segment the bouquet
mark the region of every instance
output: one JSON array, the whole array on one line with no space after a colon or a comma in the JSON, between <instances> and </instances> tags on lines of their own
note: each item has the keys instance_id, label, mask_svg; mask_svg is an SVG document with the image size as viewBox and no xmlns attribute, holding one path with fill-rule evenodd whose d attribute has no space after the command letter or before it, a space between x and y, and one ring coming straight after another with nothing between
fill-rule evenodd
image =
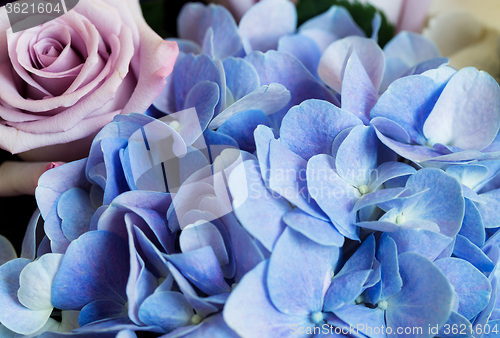
<instances>
[{"instance_id":1,"label":"bouquet","mask_svg":"<svg viewBox=\"0 0 500 338\"><path fill-rule=\"evenodd\" d=\"M331 6L309 18L299 17L294 3L286 0L264 0L252 5L237 23L226 7L191 2L183 6L177 20L178 38L159 41L158 48L131 56L131 67L146 60L130 96L115 95L111 121L93 132L70 134L77 140L92 136L87 156L47 170L39 179L35 194L38 208L28 225L19 257L7 239L0 236L0 337L294 337L462 337L491 338L500 336L500 302L497 296L500 256L500 87L490 74L470 67L457 70L449 66L433 42L416 33L402 30L393 37L394 28L379 9L357 3ZM32 128L8 120L0 111L5 128ZM177 44L179 52L174 65L172 56ZM74 15L86 13L77 4ZM362 10L363 20L350 14ZM88 121L98 114L87 111ZM112 7L113 1L96 0Z\"/></svg>"}]
</instances>

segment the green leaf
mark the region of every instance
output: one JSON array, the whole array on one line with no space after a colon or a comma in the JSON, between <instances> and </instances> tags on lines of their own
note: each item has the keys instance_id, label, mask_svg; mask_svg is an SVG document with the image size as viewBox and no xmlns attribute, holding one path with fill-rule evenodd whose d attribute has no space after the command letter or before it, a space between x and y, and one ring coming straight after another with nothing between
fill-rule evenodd
<instances>
[{"instance_id":1,"label":"green leaf","mask_svg":"<svg viewBox=\"0 0 500 338\"><path fill-rule=\"evenodd\" d=\"M298 19L298 23L299 25L312 18L327 11L330 7L335 5L344 7L348 10L356 23L365 33L369 37L371 36L372 32L371 22L376 12L380 13L382 20L382 24L378 36L378 43L382 47L395 36L395 27L390 23L388 21L383 12L368 4L363 4L357 1L339 0L300 0L297 5Z\"/></svg>"}]
</instances>

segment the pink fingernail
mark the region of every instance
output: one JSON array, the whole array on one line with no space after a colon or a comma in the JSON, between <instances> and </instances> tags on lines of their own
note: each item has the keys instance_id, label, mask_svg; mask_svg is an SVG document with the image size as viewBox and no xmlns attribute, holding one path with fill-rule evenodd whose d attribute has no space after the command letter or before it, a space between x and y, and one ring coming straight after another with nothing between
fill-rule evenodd
<instances>
[{"instance_id":1,"label":"pink fingernail","mask_svg":"<svg viewBox=\"0 0 500 338\"><path fill-rule=\"evenodd\" d=\"M58 167L66 163L62 162L50 162L52 163L48 164L45 171Z\"/></svg>"}]
</instances>

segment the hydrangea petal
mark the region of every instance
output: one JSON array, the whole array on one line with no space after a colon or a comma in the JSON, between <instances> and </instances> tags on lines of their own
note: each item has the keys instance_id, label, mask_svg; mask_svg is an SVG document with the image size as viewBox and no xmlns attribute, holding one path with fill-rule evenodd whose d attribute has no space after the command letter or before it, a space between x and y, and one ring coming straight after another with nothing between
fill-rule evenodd
<instances>
[{"instance_id":1,"label":"hydrangea petal","mask_svg":"<svg viewBox=\"0 0 500 338\"><path fill-rule=\"evenodd\" d=\"M178 327L190 324L191 318L194 314L194 311L184 296L180 292L170 291L165 291L161 292L156 292L147 298L142 304L139 310L140 319L147 325L154 326L158 326L168 332Z\"/></svg>"},{"instance_id":2,"label":"hydrangea petal","mask_svg":"<svg viewBox=\"0 0 500 338\"><path fill-rule=\"evenodd\" d=\"M402 327L421 328L422 332L419 336L429 338L433 336L427 329L429 324L432 328L437 325L440 326L444 324L450 316L453 293L452 287L444 275L434 264L424 257L414 252L406 252L398 256L400 274L403 281L403 286L400 292L392 296L387 299L388 305L386 316L387 327L392 327L394 333L397 327Z\"/></svg>"},{"instance_id":3,"label":"hydrangea petal","mask_svg":"<svg viewBox=\"0 0 500 338\"><path fill-rule=\"evenodd\" d=\"M252 109L258 109L263 111L267 115L275 113L287 105L290 100L290 93L283 85L276 83L262 86L253 91L239 100L216 116L210 123L209 128L212 129L216 129L232 116L239 113Z\"/></svg>"},{"instance_id":4,"label":"hydrangea petal","mask_svg":"<svg viewBox=\"0 0 500 338\"><path fill-rule=\"evenodd\" d=\"M377 335L377 330L373 330L373 328L377 328L386 327L384 319L384 311L377 308L371 309L367 307L349 304L348 304L334 311L337 316L351 327L358 328L360 332L367 334L370 338L385 338L386 336L380 329Z\"/></svg>"},{"instance_id":5,"label":"hydrangea petal","mask_svg":"<svg viewBox=\"0 0 500 338\"><path fill-rule=\"evenodd\" d=\"M344 238L334 226L331 222L324 221L311 216L299 209L295 208L283 215L283 221L290 227L316 243L327 246L334 246L341 247L344 242Z\"/></svg>"},{"instance_id":6,"label":"hydrangea petal","mask_svg":"<svg viewBox=\"0 0 500 338\"><path fill-rule=\"evenodd\" d=\"M347 111L341 109L328 102L319 100L307 100L299 105L290 109L283 119L280 131L280 140L286 147L306 160L317 154L331 154L333 142L338 134L345 129L362 124L360 120L352 114Z\"/></svg>"},{"instance_id":7,"label":"hydrangea petal","mask_svg":"<svg viewBox=\"0 0 500 338\"><path fill-rule=\"evenodd\" d=\"M362 294L364 284L367 280L370 274L371 270L363 270L359 271L354 271L337 276L333 278L329 288L325 295L324 302L323 311L334 312L342 306L349 303L354 302L356 298Z\"/></svg>"},{"instance_id":8,"label":"hydrangea petal","mask_svg":"<svg viewBox=\"0 0 500 338\"><path fill-rule=\"evenodd\" d=\"M256 161L246 161L240 165L229 175L228 185L233 199L233 206L235 214L245 229L253 236L260 241L267 250L272 251L274 245L286 226L282 220L282 216L293 207L284 199L271 193L265 186L261 178L258 165ZM242 186L241 182L244 178L247 182L247 186ZM259 210L256 214L255 210Z\"/></svg>"},{"instance_id":9,"label":"hydrangea petal","mask_svg":"<svg viewBox=\"0 0 500 338\"><path fill-rule=\"evenodd\" d=\"M368 125L370 120L370 112L375 105L379 97L377 91L374 87L355 50L354 50L347 62L345 69L342 85L341 95L342 99L342 108L352 113L363 121L364 125Z\"/></svg>"},{"instance_id":10,"label":"hydrangea petal","mask_svg":"<svg viewBox=\"0 0 500 338\"><path fill-rule=\"evenodd\" d=\"M47 171L40 177L35 193L35 197L37 198L37 204L44 220L47 216L54 203L61 194L73 187L90 188L90 184L87 180L85 174L85 170L87 159L81 159L83 160L74 161Z\"/></svg>"},{"instance_id":11,"label":"hydrangea petal","mask_svg":"<svg viewBox=\"0 0 500 338\"><path fill-rule=\"evenodd\" d=\"M436 103L443 89L443 85L437 83L427 76L410 76L394 81L380 98L370 113L371 118L384 117L396 123L404 129L408 134L412 143L421 144L425 144L426 140L423 134L423 127L426 120Z\"/></svg>"},{"instance_id":12,"label":"hydrangea petal","mask_svg":"<svg viewBox=\"0 0 500 338\"><path fill-rule=\"evenodd\" d=\"M281 196L294 205L313 216L322 219L326 219L325 215L316 202L311 201L308 189L308 181L305 180L307 162L302 158L291 151L284 146L277 140L272 140L270 146L270 160L271 168L269 184L270 189Z\"/></svg>"},{"instance_id":13,"label":"hydrangea petal","mask_svg":"<svg viewBox=\"0 0 500 338\"><path fill-rule=\"evenodd\" d=\"M420 254L432 261L434 261L453 241L453 239L438 233L423 229L402 229L398 231L390 233L389 235L396 243L399 255L405 252L415 252Z\"/></svg>"},{"instance_id":14,"label":"hydrangea petal","mask_svg":"<svg viewBox=\"0 0 500 338\"><path fill-rule=\"evenodd\" d=\"M281 312L293 315L306 315L322 310L322 306L325 289L329 284L331 273L335 268L339 255L339 248L331 246L327 247L315 243L299 233L287 227L276 244L270 259L267 281L269 292L269 296L273 303Z\"/></svg>"},{"instance_id":15,"label":"hydrangea petal","mask_svg":"<svg viewBox=\"0 0 500 338\"><path fill-rule=\"evenodd\" d=\"M469 199L465 199L465 213L462 225L458 234L462 235L468 239L474 244L479 247L483 246L485 242L485 233L483 224L480 213L474 204Z\"/></svg>"},{"instance_id":16,"label":"hydrangea petal","mask_svg":"<svg viewBox=\"0 0 500 338\"><path fill-rule=\"evenodd\" d=\"M273 304L269 296L267 287L268 273L268 261L264 261L243 277L241 281L232 293L225 306L223 312L223 316L228 326L238 334L244 336L256 336L264 338L271 338L289 335L291 325L312 329L315 325L305 316L300 316L288 315L279 311ZM306 337L306 335L299 335L297 337Z\"/></svg>"},{"instance_id":17,"label":"hydrangea petal","mask_svg":"<svg viewBox=\"0 0 500 338\"><path fill-rule=\"evenodd\" d=\"M105 231L92 231L84 234L79 238L71 243L67 250L52 286L52 302L54 306L60 309L78 310L92 301L102 299L114 300L123 304L127 301L125 292L129 269L129 260L123 258L129 255L127 242L115 234ZM107 259L102 259L103 255Z\"/></svg>"},{"instance_id":18,"label":"hydrangea petal","mask_svg":"<svg viewBox=\"0 0 500 338\"><path fill-rule=\"evenodd\" d=\"M500 224L500 216L499 203L500 189L495 189L480 195L485 203L476 203L475 205L481 215L482 222L485 228L497 228Z\"/></svg>"},{"instance_id":19,"label":"hydrangea petal","mask_svg":"<svg viewBox=\"0 0 500 338\"><path fill-rule=\"evenodd\" d=\"M433 143L438 143L455 146L465 150L481 150L487 147L495 138L500 127L500 88L497 82L488 74L484 72L480 72L473 68L464 68L456 73L449 81L431 113L425 122L423 128L424 135Z\"/></svg>"},{"instance_id":20,"label":"hydrangea petal","mask_svg":"<svg viewBox=\"0 0 500 338\"><path fill-rule=\"evenodd\" d=\"M167 260L173 264L177 269L197 287L208 295L212 295L229 292L230 288L225 281L216 257L213 250L210 246L206 246L199 249L180 254L175 254L167 256Z\"/></svg>"},{"instance_id":21,"label":"hydrangea petal","mask_svg":"<svg viewBox=\"0 0 500 338\"><path fill-rule=\"evenodd\" d=\"M62 220L61 227L63 233L67 239L71 241L76 239L81 235L87 231L89 231L90 223L93 215L96 210L89 199L89 194L81 188L72 188L62 194L57 207L59 216Z\"/></svg>"},{"instance_id":22,"label":"hydrangea petal","mask_svg":"<svg viewBox=\"0 0 500 338\"><path fill-rule=\"evenodd\" d=\"M487 306L491 295L491 285L486 276L485 276L471 264L464 260L450 257L437 260L435 264L445 275L453 286L454 290L458 295L459 301L458 313L470 320Z\"/></svg>"},{"instance_id":23,"label":"hydrangea petal","mask_svg":"<svg viewBox=\"0 0 500 338\"><path fill-rule=\"evenodd\" d=\"M450 237L454 237L460 229L465 211L465 203L460 185L455 179L438 169L424 169L419 171L408 180L406 186L412 189L413 194L429 189L425 194L425 197L421 198L414 204L403 211L407 219L430 221L439 225L440 231L443 234Z\"/></svg>"},{"instance_id":24,"label":"hydrangea petal","mask_svg":"<svg viewBox=\"0 0 500 338\"><path fill-rule=\"evenodd\" d=\"M357 25L346 8L341 6L332 6L329 10L307 21L299 27L299 32L313 39L320 49L322 54L330 44L336 40L344 38L351 35L364 37L365 33Z\"/></svg>"},{"instance_id":25,"label":"hydrangea petal","mask_svg":"<svg viewBox=\"0 0 500 338\"><path fill-rule=\"evenodd\" d=\"M340 177L347 183L358 188L362 185L368 185L370 178L377 166L377 162L378 140L374 128L360 125L354 127L339 147L337 153L335 160L335 168Z\"/></svg>"},{"instance_id":26,"label":"hydrangea petal","mask_svg":"<svg viewBox=\"0 0 500 338\"><path fill-rule=\"evenodd\" d=\"M62 254L51 253L44 255L35 261L25 266L19 277L19 289L17 293L19 301L22 304L26 307L33 310L44 310L52 308L51 293L52 284L55 277L60 266L63 256Z\"/></svg>"},{"instance_id":27,"label":"hydrangea petal","mask_svg":"<svg viewBox=\"0 0 500 338\"><path fill-rule=\"evenodd\" d=\"M349 36L333 43L325 50L321 58L318 68L318 74L325 83L337 92L341 93L344 76L347 63L354 49L358 53L359 59L370 79L374 88L378 89L381 83L385 67L385 60L383 52L377 44L377 43L370 39L357 36Z\"/></svg>"},{"instance_id":28,"label":"hydrangea petal","mask_svg":"<svg viewBox=\"0 0 500 338\"><path fill-rule=\"evenodd\" d=\"M277 49L278 51L290 54L297 58L307 69L315 78L319 79L317 72L318 65L321 57L321 52L318 46L314 41L314 40L305 35L301 34L295 34L291 35L287 35L283 36L279 39Z\"/></svg>"},{"instance_id":29,"label":"hydrangea petal","mask_svg":"<svg viewBox=\"0 0 500 338\"><path fill-rule=\"evenodd\" d=\"M226 85L230 90L235 100L235 102L260 87L260 83L259 76L253 66L243 59L230 57L223 61L223 64L226 77Z\"/></svg>"},{"instance_id":30,"label":"hydrangea petal","mask_svg":"<svg viewBox=\"0 0 500 338\"><path fill-rule=\"evenodd\" d=\"M176 107L177 111L184 109L186 99L191 89L198 83L204 81L210 81L216 83L222 89L220 72L214 61L208 56L203 54L196 56L188 54L181 60L174 71ZM218 103L218 107L220 107L220 103Z\"/></svg>"},{"instance_id":31,"label":"hydrangea petal","mask_svg":"<svg viewBox=\"0 0 500 338\"><path fill-rule=\"evenodd\" d=\"M107 319L122 317L126 316L126 308L123 304L110 300L95 300L88 304L83 307L80 313L78 320L80 327L100 320Z\"/></svg>"},{"instance_id":32,"label":"hydrangea petal","mask_svg":"<svg viewBox=\"0 0 500 338\"><path fill-rule=\"evenodd\" d=\"M221 266L229 263L228 254L221 235L218 229L210 222L198 221L197 223L186 226L181 233L179 239L182 252L187 252L195 250L205 246L209 246L213 249L218 261Z\"/></svg>"},{"instance_id":33,"label":"hydrangea petal","mask_svg":"<svg viewBox=\"0 0 500 338\"><path fill-rule=\"evenodd\" d=\"M455 245L453 251L454 256L461 258L471 263L478 269L483 272L492 272L495 266L492 261L488 258L484 252L465 237L461 235L457 235Z\"/></svg>"},{"instance_id":34,"label":"hydrangea petal","mask_svg":"<svg viewBox=\"0 0 500 338\"><path fill-rule=\"evenodd\" d=\"M277 49L278 41L281 36L293 33L297 24L297 13L294 4L286 0L271 0L269 1L259 2L252 6L243 16L239 24L239 32L241 36L245 36L249 41L253 49L265 52L271 49Z\"/></svg>"},{"instance_id":35,"label":"hydrangea petal","mask_svg":"<svg viewBox=\"0 0 500 338\"><path fill-rule=\"evenodd\" d=\"M41 311L34 311L23 306L19 301L17 295L19 287L19 277L24 267L28 265L32 261L22 258L18 258L10 261L0 266L0 299L3 309L0 313L0 321L5 327L15 332L22 334L31 334L43 327L52 312L52 307Z\"/></svg>"},{"instance_id":36,"label":"hydrangea petal","mask_svg":"<svg viewBox=\"0 0 500 338\"><path fill-rule=\"evenodd\" d=\"M171 263L167 263L168 267L175 279L179 286L180 290L186 299L196 312L198 314L204 318L211 313L217 312L218 308L212 304L205 298L199 297L196 292L193 288L185 278Z\"/></svg>"},{"instance_id":37,"label":"hydrangea petal","mask_svg":"<svg viewBox=\"0 0 500 338\"><path fill-rule=\"evenodd\" d=\"M217 132L223 133L233 138L238 144L241 150L247 151L252 154L256 149L254 135L255 128L260 125L268 125L269 123L265 113L258 109L251 109L232 116L221 125L217 130Z\"/></svg>"},{"instance_id":38,"label":"hydrangea petal","mask_svg":"<svg viewBox=\"0 0 500 338\"><path fill-rule=\"evenodd\" d=\"M259 76L261 85L269 85L272 83L278 83L284 86L291 93L291 99L289 103L278 112L270 116L273 128L279 130L281 121L290 108L303 102L308 99L330 99L325 91L325 89L303 65L301 62L291 55L271 50L264 54L260 52L254 52L244 58L256 69Z\"/></svg>"},{"instance_id":39,"label":"hydrangea petal","mask_svg":"<svg viewBox=\"0 0 500 338\"><path fill-rule=\"evenodd\" d=\"M355 204L360 196L358 190L347 183L333 170L334 165L332 156L322 154L312 157L307 164L307 183L309 191L315 192L315 194L311 194L321 208L336 226L340 233L347 237L357 239L355 221L356 223L356 214L352 212Z\"/></svg>"}]
</instances>

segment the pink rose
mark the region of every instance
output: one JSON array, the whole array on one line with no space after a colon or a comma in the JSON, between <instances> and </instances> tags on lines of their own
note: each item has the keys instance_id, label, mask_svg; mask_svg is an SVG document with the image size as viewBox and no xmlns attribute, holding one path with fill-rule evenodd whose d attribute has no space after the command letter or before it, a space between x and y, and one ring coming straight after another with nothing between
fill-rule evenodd
<instances>
[{"instance_id":1,"label":"pink rose","mask_svg":"<svg viewBox=\"0 0 500 338\"><path fill-rule=\"evenodd\" d=\"M45 24L17 33L11 31L5 7L0 8L0 147L13 153L19 153L26 160L71 160L87 156L91 141L95 134L118 114L143 113L159 95L166 84L165 78L171 73L178 51L177 43L165 41L148 26L142 16L138 0L80 0L77 6L66 14Z\"/></svg>"}]
</instances>

